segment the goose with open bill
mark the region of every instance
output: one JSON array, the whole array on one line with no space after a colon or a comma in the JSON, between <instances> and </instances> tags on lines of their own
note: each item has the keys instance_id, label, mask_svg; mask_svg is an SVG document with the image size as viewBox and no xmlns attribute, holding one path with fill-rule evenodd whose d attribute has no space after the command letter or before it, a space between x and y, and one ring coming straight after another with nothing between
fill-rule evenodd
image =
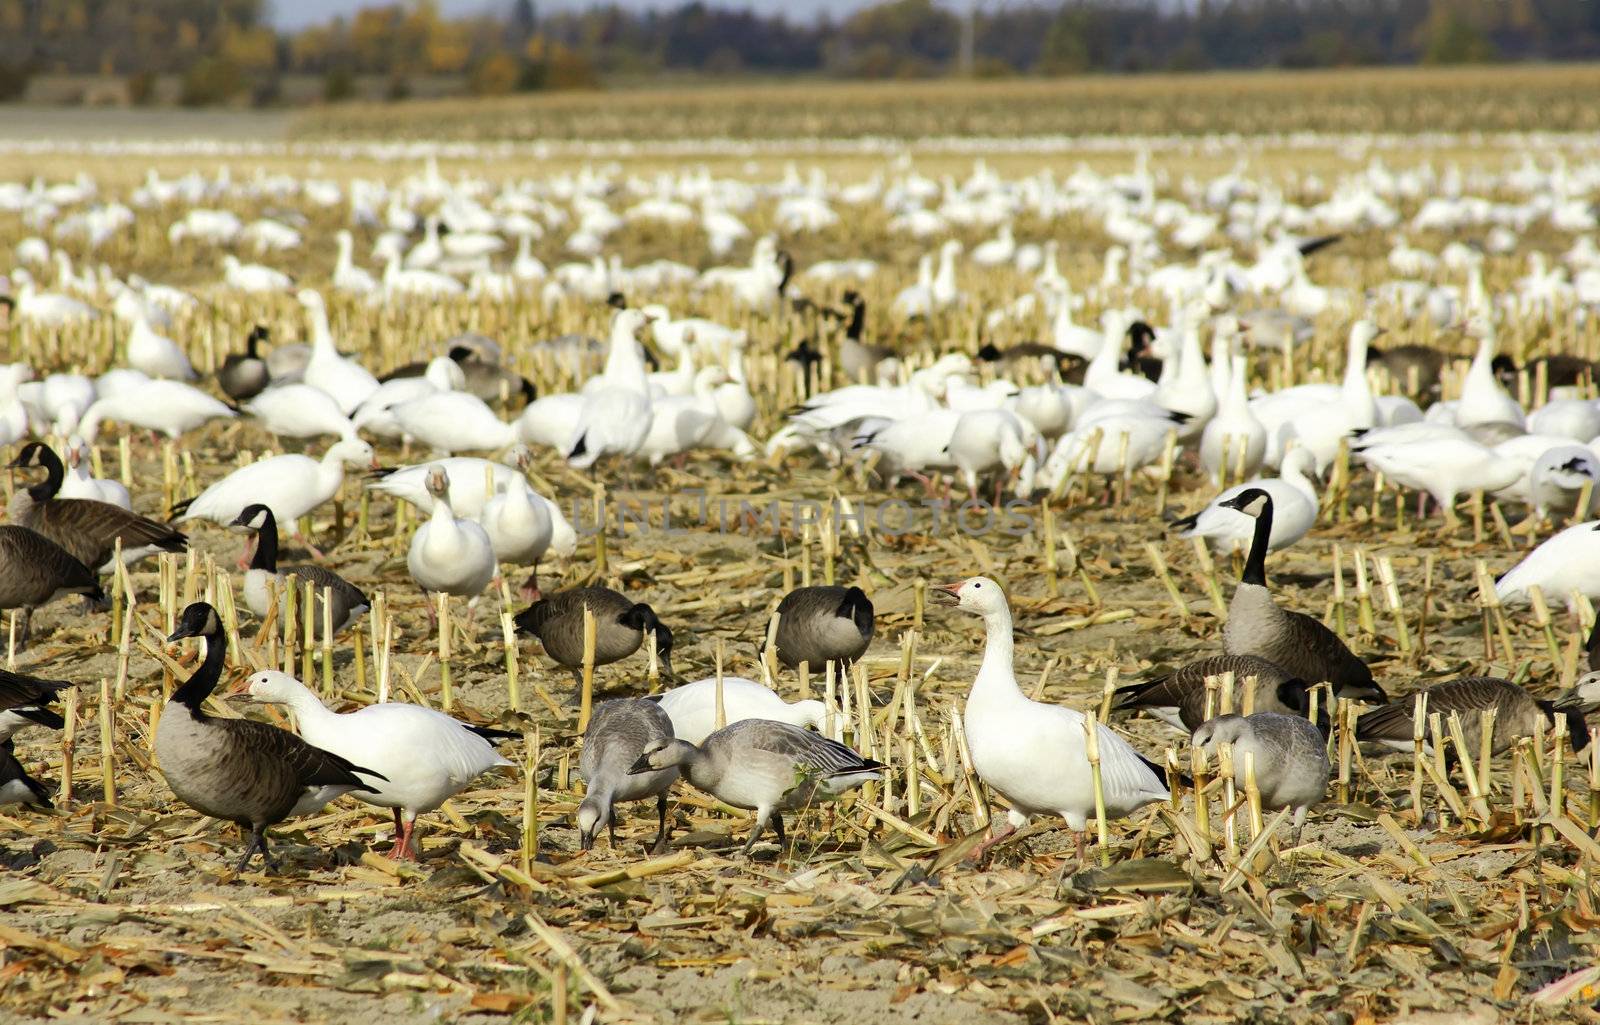
<instances>
[{"instance_id":1,"label":"goose with open bill","mask_svg":"<svg viewBox=\"0 0 1600 1025\"><path fill-rule=\"evenodd\" d=\"M358 620L371 606L365 594L338 574L325 567L313 565L278 566L278 534L276 520L269 506L257 503L246 507L230 527L254 533L256 545L243 580L243 595L247 606L258 617L266 617L271 606L273 587L277 588L280 615L286 608L288 599L284 590L289 576L296 576L298 588L310 583L314 590L312 606L314 636L321 641L324 631L324 606L331 592L330 614L333 633L337 635Z\"/></svg>"}]
</instances>

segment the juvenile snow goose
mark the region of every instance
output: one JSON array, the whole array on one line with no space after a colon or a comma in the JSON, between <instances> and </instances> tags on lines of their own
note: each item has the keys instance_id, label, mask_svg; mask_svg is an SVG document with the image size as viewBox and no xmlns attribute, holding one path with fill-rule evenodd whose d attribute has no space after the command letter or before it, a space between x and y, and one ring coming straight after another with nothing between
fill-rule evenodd
<instances>
[{"instance_id":1,"label":"juvenile snow goose","mask_svg":"<svg viewBox=\"0 0 1600 1025\"><path fill-rule=\"evenodd\" d=\"M57 543L82 564L103 573L111 570L119 538L122 544L122 560L127 565L155 552L183 552L187 549L188 537L169 526L138 515L116 505L91 499L57 498L64 477L64 467L55 452L40 442L30 442L10 465L14 468L42 467L47 472L44 481L14 493L9 510L12 520Z\"/></svg>"},{"instance_id":2,"label":"juvenile snow goose","mask_svg":"<svg viewBox=\"0 0 1600 1025\"><path fill-rule=\"evenodd\" d=\"M635 774L630 771L651 744L672 740L675 725L659 704L649 699L627 698L601 702L594 710L584 735L579 768L587 790L576 814L581 849L590 850L602 826L607 829L614 849L616 845L614 811L616 804L656 797L659 831L651 847L654 854L666 850L668 791L680 775L676 766Z\"/></svg>"},{"instance_id":3,"label":"juvenile snow goose","mask_svg":"<svg viewBox=\"0 0 1600 1025\"><path fill-rule=\"evenodd\" d=\"M575 678L580 678L583 664L583 612L587 608L595 619L594 666L600 666L620 661L639 650L647 631L654 635L657 656L664 674L673 675L670 662L673 640L672 633L648 604L636 603L610 588L591 586L559 592L535 603L514 617L517 628L538 638L546 653L559 664L573 670Z\"/></svg>"},{"instance_id":4,"label":"juvenile snow goose","mask_svg":"<svg viewBox=\"0 0 1600 1025\"><path fill-rule=\"evenodd\" d=\"M329 710L318 697L295 678L283 672L268 670L249 677L248 692L254 701L288 706L302 740L349 762L374 768L376 781L353 794L362 803L394 809L395 835L391 857L414 860L421 856L413 837L417 815L435 810L486 771L514 764L498 754L490 742L499 739L521 739L519 734L471 725L427 707L399 702L376 703L342 714Z\"/></svg>"},{"instance_id":5,"label":"juvenile snow goose","mask_svg":"<svg viewBox=\"0 0 1600 1025\"><path fill-rule=\"evenodd\" d=\"M1005 830L993 835L975 852L978 856L1039 814L1059 814L1078 835L1080 863L1087 823L1097 813L1092 771L1087 755L1086 716L1075 709L1033 701L1021 691L1013 671L1013 619L1004 594L994 580L975 576L959 584L941 585L929 592L935 603L960 608L982 617L987 632L983 660L966 702L962 721L973 765L978 777L1011 802ZM1140 808L1169 798L1165 771L1142 756L1104 723L1096 726L1105 812L1108 818L1124 818Z\"/></svg>"},{"instance_id":6,"label":"juvenile snow goose","mask_svg":"<svg viewBox=\"0 0 1600 1025\"><path fill-rule=\"evenodd\" d=\"M23 616L18 639L18 650L25 644L29 635L33 609L65 594L84 594L97 603L103 603L105 598L94 572L53 541L28 528L10 524L0 524L0 610L23 609Z\"/></svg>"},{"instance_id":7,"label":"juvenile snow goose","mask_svg":"<svg viewBox=\"0 0 1600 1025\"><path fill-rule=\"evenodd\" d=\"M1488 677L1467 677L1423 688L1419 693L1425 695L1427 716L1438 713L1447 730L1453 713L1460 716L1469 755L1476 759L1482 744L1481 718L1491 708L1495 713L1490 754L1499 754L1511 748L1519 738L1549 729L1557 716L1566 715L1571 751L1582 751L1589 743L1589 732L1580 709L1558 707L1554 702L1534 698L1523 687L1503 679ZM1407 753L1413 749L1413 722L1416 694L1409 694L1361 715L1356 721L1356 740ZM1424 751L1432 753L1430 735L1425 731Z\"/></svg>"},{"instance_id":8,"label":"juvenile snow goose","mask_svg":"<svg viewBox=\"0 0 1600 1025\"><path fill-rule=\"evenodd\" d=\"M30 725L37 725L52 729L61 729L65 723L62 716L49 706L56 700L58 693L75 685L70 682L44 679L25 674L0 670L0 740L8 741L17 730Z\"/></svg>"},{"instance_id":9,"label":"juvenile snow goose","mask_svg":"<svg viewBox=\"0 0 1600 1025\"><path fill-rule=\"evenodd\" d=\"M828 662L838 662L841 674L865 653L874 634L874 610L871 601L859 587L813 586L793 589L780 602L777 609L776 655L786 668L793 669L806 662L813 672L822 672Z\"/></svg>"},{"instance_id":10,"label":"juvenile snow goose","mask_svg":"<svg viewBox=\"0 0 1600 1025\"><path fill-rule=\"evenodd\" d=\"M724 725L747 719L767 719L820 730L823 726L826 710L823 702L811 699L788 703L763 684L746 678L724 676L721 682L724 719ZM671 719L673 736L698 745L716 729L716 700L717 680L713 677L682 685L651 699L658 702Z\"/></svg>"},{"instance_id":11,"label":"juvenile snow goose","mask_svg":"<svg viewBox=\"0 0 1600 1025\"><path fill-rule=\"evenodd\" d=\"M189 604L169 642L191 637L205 640L205 660L167 702L156 731L155 748L160 770L176 797L205 815L229 821L251 830L251 840L235 871L243 871L258 849L268 867L274 864L266 840L265 829L292 816L312 813L347 792L372 791L372 780L384 780L381 774L310 744L284 729L251 720L214 718L201 707L221 680L227 637L215 608L204 602Z\"/></svg>"},{"instance_id":12,"label":"juvenile snow goose","mask_svg":"<svg viewBox=\"0 0 1600 1025\"><path fill-rule=\"evenodd\" d=\"M1330 774L1325 738L1305 717L1271 711L1259 711L1247 716L1232 713L1215 717L1196 728L1191 737L1191 746L1214 753L1223 743L1232 744L1235 783L1243 788L1252 769L1263 807L1273 810L1292 808L1296 843L1310 808L1325 797Z\"/></svg>"},{"instance_id":13,"label":"juvenile snow goose","mask_svg":"<svg viewBox=\"0 0 1600 1025\"><path fill-rule=\"evenodd\" d=\"M682 739L657 739L648 744L629 772L644 774L675 767L690 784L729 805L756 811L756 822L743 849L747 856L770 821L781 847L787 844L781 812L802 810L817 802L831 799L862 783L882 778L883 765L819 734L787 723L761 719L744 719L711 733L699 746Z\"/></svg>"},{"instance_id":14,"label":"juvenile snow goose","mask_svg":"<svg viewBox=\"0 0 1600 1025\"><path fill-rule=\"evenodd\" d=\"M20 804L49 809L54 807L45 786L28 774L25 768L15 756L12 740L8 737L0 741L0 806Z\"/></svg>"},{"instance_id":15,"label":"juvenile snow goose","mask_svg":"<svg viewBox=\"0 0 1600 1025\"><path fill-rule=\"evenodd\" d=\"M1237 689L1232 707L1244 707L1245 683L1253 678L1254 684L1251 708L1255 711L1268 711L1305 716L1309 709L1309 694L1305 683L1291 676L1278 665L1258 656L1225 654L1201 659L1186 664L1165 676L1120 688L1115 692L1113 708L1119 710L1143 710L1172 726L1191 732L1205 721L1206 679L1232 672Z\"/></svg>"},{"instance_id":16,"label":"juvenile snow goose","mask_svg":"<svg viewBox=\"0 0 1600 1025\"><path fill-rule=\"evenodd\" d=\"M1352 654L1341 639L1319 621L1305 614L1284 610L1276 604L1266 584L1265 561L1272 531L1273 497L1265 490L1252 487L1222 505L1255 517L1255 533L1240 582L1231 601L1223 636L1225 653L1232 655L1254 655L1267 659L1308 684L1331 682L1336 695L1354 700L1385 700L1386 696L1374 679L1367 664Z\"/></svg>"},{"instance_id":17,"label":"juvenile snow goose","mask_svg":"<svg viewBox=\"0 0 1600 1025\"><path fill-rule=\"evenodd\" d=\"M279 569L278 564L278 533L276 520L269 506L257 503L245 508L229 526L255 534L255 549L243 580L243 594L246 604L256 616L264 618L268 614L275 580L280 614L288 603L284 587L288 577L293 574L302 588L309 582L314 586L313 612L315 637L322 639L324 618L323 607L326 595L331 591L332 601L330 608L333 631L338 634L359 619L371 606L364 593L333 571L317 565L298 565Z\"/></svg>"}]
</instances>

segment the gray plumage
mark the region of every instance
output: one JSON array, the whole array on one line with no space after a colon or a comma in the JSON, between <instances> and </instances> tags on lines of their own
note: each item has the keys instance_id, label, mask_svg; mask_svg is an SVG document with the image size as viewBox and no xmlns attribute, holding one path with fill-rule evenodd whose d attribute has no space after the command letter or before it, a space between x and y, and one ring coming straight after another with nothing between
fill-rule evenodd
<instances>
[{"instance_id":1,"label":"gray plumage","mask_svg":"<svg viewBox=\"0 0 1600 1025\"><path fill-rule=\"evenodd\" d=\"M1232 655L1254 655L1274 663L1309 685L1328 681L1336 696L1358 700L1386 700L1386 695L1373 678L1369 666L1351 652L1338 636L1313 617L1280 608L1266 586L1265 562L1272 526L1273 506L1270 494L1260 488L1250 488L1222 504L1256 518L1252 544L1241 579L1230 604L1223 635L1225 653Z\"/></svg>"},{"instance_id":2,"label":"gray plumage","mask_svg":"<svg viewBox=\"0 0 1600 1025\"><path fill-rule=\"evenodd\" d=\"M202 706L221 678L227 638L214 609L203 601L189 605L169 642L194 636L205 640L206 657L190 679L176 690L163 709L154 742L160 770L176 797L202 813L251 829L251 840L236 870L242 871L258 849L269 866L273 864L264 829L289 817L313 812L333 799L351 791L374 791L358 774L381 780L387 777L309 744L294 734L271 725L245 719L217 719L205 713Z\"/></svg>"},{"instance_id":3,"label":"gray plumage","mask_svg":"<svg viewBox=\"0 0 1600 1025\"><path fill-rule=\"evenodd\" d=\"M362 591L328 568L316 565L277 566L278 532L274 514L268 506L259 503L247 506L231 524L232 528L255 532L256 548L243 582L243 595L247 606L259 617L265 617L271 606L273 590L271 582L276 579L280 610L288 601L283 589L288 577L293 574L302 593L296 597L303 601L303 590L308 581L313 587L314 638L323 640L324 604L331 591L331 622L334 635L339 634L370 608L370 602Z\"/></svg>"},{"instance_id":4,"label":"gray plumage","mask_svg":"<svg viewBox=\"0 0 1600 1025\"><path fill-rule=\"evenodd\" d=\"M11 464L13 468L41 467L47 471L45 481L14 493L9 509L10 518L19 525L26 527L53 541L90 569L104 572L111 569L119 539L124 564L161 551L177 553L187 549L188 537L169 525L139 515L114 504L88 499L64 499L56 496L64 480L64 466L54 451L41 443L31 441Z\"/></svg>"},{"instance_id":5,"label":"gray plumage","mask_svg":"<svg viewBox=\"0 0 1600 1025\"><path fill-rule=\"evenodd\" d=\"M786 668L794 669L803 662L819 673L828 662L854 663L866 652L874 633L874 611L870 600L859 587L814 586L797 588L784 597L777 608L778 624L775 638L778 658Z\"/></svg>"},{"instance_id":6,"label":"gray plumage","mask_svg":"<svg viewBox=\"0 0 1600 1025\"><path fill-rule=\"evenodd\" d=\"M639 651L647 630L655 635L659 662L670 675L672 635L648 604L634 602L616 591L603 587L585 587L559 592L533 604L514 617L517 628L537 637L548 655L559 664L577 671L583 666L583 613L586 607L595 619L595 642L594 663L597 667L619 661Z\"/></svg>"},{"instance_id":7,"label":"gray plumage","mask_svg":"<svg viewBox=\"0 0 1600 1025\"><path fill-rule=\"evenodd\" d=\"M813 802L830 799L861 783L882 778L882 765L837 742L800 727L772 720L746 719L713 732L699 747L681 739L652 741L629 771L641 773L677 766L689 783L731 806L755 810L757 821L743 849L748 854L770 821L781 846L786 842L781 812L809 807Z\"/></svg>"},{"instance_id":8,"label":"gray plumage","mask_svg":"<svg viewBox=\"0 0 1600 1025\"><path fill-rule=\"evenodd\" d=\"M1309 808L1325 796L1330 774L1324 736L1305 718L1273 712L1258 712L1246 717L1234 713L1217 717L1201 725L1191 736L1191 745L1211 751L1224 742L1232 745L1235 784L1245 785L1247 777L1246 755L1250 757L1263 807L1270 809L1293 808L1295 829L1303 826Z\"/></svg>"},{"instance_id":9,"label":"gray plumage","mask_svg":"<svg viewBox=\"0 0 1600 1025\"><path fill-rule=\"evenodd\" d=\"M846 379L852 383L864 380L870 383L876 382L879 364L897 359L897 353L889 347L867 343L862 340L865 314L865 302L856 291L847 291L843 297L849 311L845 335L840 344L839 365Z\"/></svg>"},{"instance_id":10,"label":"gray plumage","mask_svg":"<svg viewBox=\"0 0 1600 1025\"><path fill-rule=\"evenodd\" d=\"M1520 686L1504 679L1489 677L1468 677L1426 687L1418 693L1427 694L1425 715L1440 714L1441 728L1447 735L1452 712L1459 715L1469 756L1476 758L1481 748L1482 716L1489 708L1495 711L1490 754L1499 754L1509 749L1522 737L1534 735L1538 730L1549 730L1556 716L1566 714L1571 751L1581 751L1587 746L1590 734L1579 709L1557 709L1553 703L1536 699ZM1401 751L1413 749L1413 719L1416 697L1415 692L1360 715L1356 724L1356 739ZM1424 722L1424 750L1432 752L1431 732Z\"/></svg>"},{"instance_id":11,"label":"gray plumage","mask_svg":"<svg viewBox=\"0 0 1600 1025\"><path fill-rule=\"evenodd\" d=\"M0 670L0 741L9 741L16 730L29 725L38 725L58 730L64 726L63 716L49 707L56 699L59 692L73 687L71 682L44 679L25 674Z\"/></svg>"},{"instance_id":12,"label":"gray plumage","mask_svg":"<svg viewBox=\"0 0 1600 1025\"><path fill-rule=\"evenodd\" d=\"M216 373L217 383L222 392L235 402L242 402L254 397L267 388L271 380L267 362L259 354L259 343L269 338L268 331L264 326L256 325L246 339L246 352L229 354Z\"/></svg>"},{"instance_id":13,"label":"gray plumage","mask_svg":"<svg viewBox=\"0 0 1600 1025\"><path fill-rule=\"evenodd\" d=\"M1564 712L1577 712L1585 716L1600 710L1600 670L1593 669L1577 680L1572 688L1557 696L1551 703L1552 708Z\"/></svg>"},{"instance_id":14,"label":"gray plumage","mask_svg":"<svg viewBox=\"0 0 1600 1025\"><path fill-rule=\"evenodd\" d=\"M590 850L602 825L610 831L612 846L616 847L614 805L656 796L659 826L652 848L657 854L666 848L667 826L667 792L680 775L676 767L635 774L629 771L651 743L673 739L672 721L657 702L639 697L605 701L595 708L585 732L579 766L587 789L577 814L581 849Z\"/></svg>"},{"instance_id":15,"label":"gray plumage","mask_svg":"<svg viewBox=\"0 0 1600 1025\"><path fill-rule=\"evenodd\" d=\"M45 787L37 780L30 776L14 754L13 742L8 738L0 742L0 805L23 804L50 809L53 804Z\"/></svg>"},{"instance_id":16,"label":"gray plumage","mask_svg":"<svg viewBox=\"0 0 1600 1025\"><path fill-rule=\"evenodd\" d=\"M0 610L22 609L24 613L18 644L25 643L29 635L33 609L65 594L82 594L102 603L104 596L95 573L53 541L28 528L4 523L0 528Z\"/></svg>"},{"instance_id":17,"label":"gray plumage","mask_svg":"<svg viewBox=\"0 0 1600 1025\"><path fill-rule=\"evenodd\" d=\"M1242 709L1245 682L1254 677L1255 685L1251 705L1252 712L1276 712L1304 717L1310 708L1307 685L1270 660L1251 655L1222 654L1187 663L1165 676L1120 688L1115 692L1113 709L1142 710L1175 727L1191 732L1205 721L1206 679L1230 672L1234 675L1236 693L1231 706Z\"/></svg>"}]
</instances>

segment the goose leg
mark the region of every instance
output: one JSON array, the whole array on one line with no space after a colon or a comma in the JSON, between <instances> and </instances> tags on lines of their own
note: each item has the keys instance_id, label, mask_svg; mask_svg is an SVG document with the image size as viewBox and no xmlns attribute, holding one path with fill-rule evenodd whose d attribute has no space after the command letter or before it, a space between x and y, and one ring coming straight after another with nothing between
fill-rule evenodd
<instances>
[{"instance_id":1,"label":"goose leg","mask_svg":"<svg viewBox=\"0 0 1600 1025\"><path fill-rule=\"evenodd\" d=\"M1008 822L1005 828L997 833L992 833L990 838L979 844L968 857L969 861L980 862L986 856L989 850L1016 832L1017 826Z\"/></svg>"},{"instance_id":2,"label":"goose leg","mask_svg":"<svg viewBox=\"0 0 1600 1025\"><path fill-rule=\"evenodd\" d=\"M743 849L743 853L748 856L764 830L772 814L769 809L758 809L756 821L751 833Z\"/></svg>"},{"instance_id":3,"label":"goose leg","mask_svg":"<svg viewBox=\"0 0 1600 1025\"><path fill-rule=\"evenodd\" d=\"M540 600L541 594L537 579L538 573L538 568L536 563L532 572L519 588L519 594L525 601L534 602Z\"/></svg>"},{"instance_id":4,"label":"goose leg","mask_svg":"<svg viewBox=\"0 0 1600 1025\"><path fill-rule=\"evenodd\" d=\"M392 859L403 860L405 856L403 841L405 830L400 809L393 808L394 830L393 844L388 856Z\"/></svg>"},{"instance_id":5,"label":"goose leg","mask_svg":"<svg viewBox=\"0 0 1600 1025\"><path fill-rule=\"evenodd\" d=\"M256 851L260 851L264 868L270 871L277 869L277 862L272 856L267 843L263 826L252 827L251 837L243 856L235 869L236 873L241 873L245 871Z\"/></svg>"},{"instance_id":6,"label":"goose leg","mask_svg":"<svg viewBox=\"0 0 1600 1025\"><path fill-rule=\"evenodd\" d=\"M651 849L651 854L658 855L664 853L667 849L667 839L668 827L667 822L668 800L664 793L658 796L657 804L659 825L657 835Z\"/></svg>"},{"instance_id":7,"label":"goose leg","mask_svg":"<svg viewBox=\"0 0 1600 1025\"><path fill-rule=\"evenodd\" d=\"M772 818L772 822L779 846L779 857L782 858L788 854L788 841L786 837L783 821L780 813L774 812Z\"/></svg>"}]
</instances>

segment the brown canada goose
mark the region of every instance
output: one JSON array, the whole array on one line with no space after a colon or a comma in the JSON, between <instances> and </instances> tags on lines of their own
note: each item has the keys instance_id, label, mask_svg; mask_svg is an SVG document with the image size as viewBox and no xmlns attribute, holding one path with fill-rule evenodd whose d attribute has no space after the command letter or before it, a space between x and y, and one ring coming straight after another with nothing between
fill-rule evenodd
<instances>
[{"instance_id":1,"label":"brown canada goose","mask_svg":"<svg viewBox=\"0 0 1600 1025\"><path fill-rule=\"evenodd\" d=\"M560 665L570 668L580 679L583 662L583 614L585 607L593 614L595 622L594 666L600 666L619 661L639 650L647 631L655 635L657 655L663 674L673 676L670 660L673 641L671 630L661 623L650 605L632 601L620 593L605 587L591 586L559 592L533 604L514 617L517 628L538 638L547 654Z\"/></svg>"},{"instance_id":2,"label":"brown canada goose","mask_svg":"<svg viewBox=\"0 0 1600 1025\"><path fill-rule=\"evenodd\" d=\"M2 524L0 528L0 610L22 609L24 613L18 640L19 648L29 637L33 609L65 594L84 594L96 603L103 603L105 598L95 573L53 541L33 530L12 524Z\"/></svg>"},{"instance_id":3,"label":"brown canada goose","mask_svg":"<svg viewBox=\"0 0 1600 1025\"><path fill-rule=\"evenodd\" d=\"M482 347L467 344L471 335L451 340L446 354L462 372L466 384L463 389L487 403L500 403L521 396L525 403L537 399L537 392L533 384L520 374L499 364L484 354ZM431 361L418 361L399 366L380 377L380 382L406 378L422 377L426 374Z\"/></svg>"},{"instance_id":4,"label":"brown canada goose","mask_svg":"<svg viewBox=\"0 0 1600 1025\"><path fill-rule=\"evenodd\" d=\"M823 672L828 662L853 663L867 651L874 633L874 611L871 601L859 587L813 586L794 589L780 601L777 610L776 655L785 668L793 669L806 662L813 672Z\"/></svg>"},{"instance_id":5,"label":"brown canada goose","mask_svg":"<svg viewBox=\"0 0 1600 1025\"><path fill-rule=\"evenodd\" d=\"M1325 737L1304 717L1267 711L1244 716L1232 713L1216 717L1200 725L1191 736L1191 746L1213 751L1222 743L1232 744L1235 782L1244 787L1252 770L1263 806L1269 809L1292 808L1296 839L1310 808L1325 796L1330 774ZM1248 767L1245 755L1252 757Z\"/></svg>"},{"instance_id":6,"label":"brown canada goose","mask_svg":"<svg viewBox=\"0 0 1600 1025\"><path fill-rule=\"evenodd\" d=\"M15 493L10 506L10 516L15 522L49 538L90 569L105 572L111 569L118 539L122 543L122 560L127 565L158 551L181 552L187 549L187 536L168 525L140 516L114 504L88 499L65 499L56 497L64 478L64 466L54 451L40 442L29 442L11 464L12 468L44 467L45 480Z\"/></svg>"},{"instance_id":7,"label":"brown canada goose","mask_svg":"<svg viewBox=\"0 0 1600 1025\"><path fill-rule=\"evenodd\" d=\"M1305 717L1309 709L1308 686L1275 663L1257 656L1222 654L1187 663L1165 676L1119 688L1114 695L1113 709L1133 711L1142 710L1170 725L1191 732L1205 721L1206 679L1232 672L1236 687L1233 708L1243 708L1244 682L1253 678L1255 682L1251 708L1253 712L1275 712Z\"/></svg>"},{"instance_id":8,"label":"brown canada goose","mask_svg":"<svg viewBox=\"0 0 1600 1025\"><path fill-rule=\"evenodd\" d=\"M849 317L839 351L839 366L848 381L859 382L864 377L870 382L875 381L879 365L887 361L896 359L897 355L894 350L886 346L868 344L862 340L865 320L865 300L854 290L844 292L843 299L849 310Z\"/></svg>"},{"instance_id":9,"label":"brown canada goose","mask_svg":"<svg viewBox=\"0 0 1600 1025\"><path fill-rule=\"evenodd\" d=\"M0 742L0 805L23 804L50 809L53 804L44 786L37 780L30 776L14 754L13 742L8 738Z\"/></svg>"},{"instance_id":10,"label":"brown canada goose","mask_svg":"<svg viewBox=\"0 0 1600 1025\"><path fill-rule=\"evenodd\" d=\"M256 535L256 546L243 582L243 593L247 606L259 617L266 617L271 603L271 581L278 580L280 613L287 602L287 597L282 591L283 583L291 573L297 577L297 585L303 589L307 581L314 586L314 635L322 639L324 618L323 607L325 596L330 589L332 597L331 616L335 636L356 621L371 606L364 593L333 571L318 565L297 565L280 569L277 564L278 534L275 516L267 505L256 503L246 507L230 526L252 532Z\"/></svg>"},{"instance_id":11,"label":"brown canada goose","mask_svg":"<svg viewBox=\"0 0 1600 1025\"><path fill-rule=\"evenodd\" d=\"M1230 605L1223 636L1225 652L1231 655L1253 655L1264 658L1310 685L1326 681L1333 685L1335 695L1361 701L1386 701L1386 695L1373 678L1369 666L1354 655L1337 635L1311 616L1279 608L1265 582L1265 560L1271 534L1273 507L1271 495L1261 488L1250 488L1220 505L1235 509L1255 518L1254 536L1244 570Z\"/></svg>"},{"instance_id":12,"label":"brown canada goose","mask_svg":"<svg viewBox=\"0 0 1600 1025\"><path fill-rule=\"evenodd\" d=\"M1571 751L1582 751L1589 743L1589 731L1580 709L1557 709L1552 702L1536 699L1523 688L1507 680L1490 677L1467 677L1424 688L1427 715L1440 714L1442 728L1448 732L1451 713L1459 714L1469 755L1475 759L1481 747L1481 716L1486 711L1493 708L1495 715L1490 754L1500 754L1513 746L1518 738L1534 735L1539 729L1548 729L1557 716L1566 715ZM1403 752L1412 751L1415 694L1409 694L1361 715L1356 722L1356 739ZM1424 725L1424 750L1432 753L1431 734Z\"/></svg>"},{"instance_id":13,"label":"brown canada goose","mask_svg":"<svg viewBox=\"0 0 1600 1025\"><path fill-rule=\"evenodd\" d=\"M1432 395L1439 391L1442 369L1455 358L1447 352L1422 344L1406 344L1379 349L1369 344L1367 355L1368 367L1381 367L1398 386L1420 395Z\"/></svg>"},{"instance_id":14,"label":"brown canada goose","mask_svg":"<svg viewBox=\"0 0 1600 1025\"><path fill-rule=\"evenodd\" d=\"M603 702L596 707L584 735L579 769L586 785L586 793L577 813L581 849L590 850L602 825L608 829L613 849L616 845L614 807L618 803L656 797L659 827L651 849L657 854L665 849L667 833L667 792L679 776L676 767L631 775L630 770L651 743L673 739L673 722L657 701L643 698L627 698Z\"/></svg>"},{"instance_id":15,"label":"brown canada goose","mask_svg":"<svg viewBox=\"0 0 1600 1025\"><path fill-rule=\"evenodd\" d=\"M177 798L206 815L251 829L251 840L235 871L243 871L258 849L268 867L274 866L264 829L292 816L312 813L337 797L353 791L373 792L357 773L382 781L385 777L308 743L286 730L253 720L213 718L202 707L221 679L227 638L215 609L204 601L189 604L169 642L191 637L205 640L205 659L187 682L177 689L165 706L156 733L155 749L162 774Z\"/></svg>"},{"instance_id":16,"label":"brown canada goose","mask_svg":"<svg viewBox=\"0 0 1600 1025\"><path fill-rule=\"evenodd\" d=\"M1536 380L1540 364L1544 365L1547 387L1569 387L1592 381L1600 381L1600 364L1574 355L1558 353L1530 359L1520 369L1508 355L1498 355L1493 358L1491 366L1496 378L1508 388L1515 389L1520 371L1526 371L1531 385Z\"/></svg>"},{"instance_id":17,"label":"brown canada goose","mask_svg":"<svg viewBox=\"0 0 1600 1025\"><path fill-rule=\"evenodd\" d=\"M9 740L18 729L31 725L39 725L51 729L61 729L64 724L63 716L49 707L56 699L59 692L75 686L70 682L44 679L25 674L0 670L0 740Z\"/></svg>"},{"instance_id":18,"label":"brown canada goose","mask_svg":"<svg viewBox=\"0 0 1600 1025\"><path fill-rule=\"evenodd\" d=\"M251 399L267 388L271 381L267 363L259 354L259 344L269 338L268 328L261 325L255 325L246 339L246 352L242 354L234 353L227 356L216 373L217 383L222 392L236 403Z\"/></svg>"}]
</instances>

